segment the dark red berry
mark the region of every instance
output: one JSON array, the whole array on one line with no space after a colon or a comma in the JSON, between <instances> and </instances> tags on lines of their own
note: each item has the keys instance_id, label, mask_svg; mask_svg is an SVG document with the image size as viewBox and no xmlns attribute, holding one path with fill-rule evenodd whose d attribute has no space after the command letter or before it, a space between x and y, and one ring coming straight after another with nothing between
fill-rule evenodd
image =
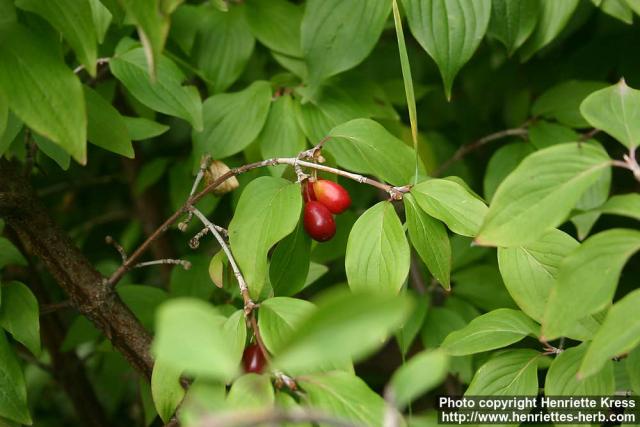
<instances>
[{"instance_id":1,"label":"dark red berry","mask_svg":"<svg viewBox=\"0 0 640 427\"><path fill-rule=\"evenodd\" d=\"M242 359L245 372L250 373L261 373L263 370L266 363L266 359L264 354L259 345L255 344L251 344L245 348Z\"/></svg>"},{"instance_id":2,"label":"dark red berry","mask_svg":"<svg viewBox=\"0 0 640 427\"><path fill-rule=\"evenodd\" d=\"M302 192L304 203L315 200L315 196L313 188L313 183L306 179L302 185Z\"/></svg>"},{"instance_id":3,"label":"dark red berry","mask_svg":"<svg viewBox=\"0 0 640 427\"><path fill-rule=\"evenodd\" d=\"M304 211L304 227L308 234L315 240L321 242L327 241L335 235L336 229L336 225L333 216L327 207L316 201L311 201L306 203Z\"/></svg>"},{"instance_id":4,"label":"dark red berry","mask_svg":"<svg viewBox=\"0 0 640 427\"><path fill-rule=\"evenodd\" d=\"M351 206L351 199L346 189L339 184L328 180L319 180L313 183L313 190L316 200L328 208L332 213L337 214L342 213Z\"/></svg>"}]
</instances>

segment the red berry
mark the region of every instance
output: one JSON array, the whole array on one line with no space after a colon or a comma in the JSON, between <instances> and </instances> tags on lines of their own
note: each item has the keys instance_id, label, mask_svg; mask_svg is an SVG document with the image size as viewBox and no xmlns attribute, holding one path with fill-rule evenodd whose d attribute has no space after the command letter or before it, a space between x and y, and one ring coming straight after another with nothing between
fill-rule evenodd
<instances>
[{"instance_id":1,"label":"red berry","mask_svg":"<svg viewBox=\"0 0 640 427\"><path fill-rule=\"evenodd\" d=\"M250 373L261 373L266 363L266 359L264 354L259 345L255 344L251 344L245 348L242 359L245 372Z\"/></svg>"},{"instance_id":2,"label":"red berry","mask_svg":"<svg viewBox=\"0 0 640 427\"><path fill-rule=\"evenodd\" d=\"M336 225L333 216L327 207L316 201L311 201L306 203L304 211L304 227L308 234L315 240L322 242L329 240L335 235L336 229Z\"/></svg>"},{"instance_id":3,"label":"red berry","mask_svg":"<svg viewBox=\"0 0 640 427\"><path fill-rule=\"evenodd\" d=\"M311 201L316 200L315 196L312 183L310 181L306 180L305 180L302 186L303 201L304 199L305 203Z\"/></svg>"},{"instance_id":4,"label":"red berry","mask_svg":"<svg viewBox=\"0 0 640 427\"><path fill-rule=\"evenodd\" d=\"M340 184L327 180L319 180L313 183L313 191L317 200L329 209L332 213L337 214L342 213L351 206L351 199L347 191Z\"/></svg>"}]
</instances>

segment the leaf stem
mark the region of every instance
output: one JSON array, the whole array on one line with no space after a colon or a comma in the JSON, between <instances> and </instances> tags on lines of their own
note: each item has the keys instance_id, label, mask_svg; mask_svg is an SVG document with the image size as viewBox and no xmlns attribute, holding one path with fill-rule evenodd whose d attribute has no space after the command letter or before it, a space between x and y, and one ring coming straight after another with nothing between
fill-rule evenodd
<instances>
[{"instance_id":1,"label":"leaf stem","mask_svg":"<svg viewBox=\"0 0 640 427\"><path fill-rule=\"evenodd\" d=\"M410 64L408 56L399 8L396 0L393 0L392 3L395 28L397 37L400 62L403 78L409 116L415 159L415 168L414 185L418 182L419 165L418 142L418 127L416 103Z\"/></svg>"}]
</instances>

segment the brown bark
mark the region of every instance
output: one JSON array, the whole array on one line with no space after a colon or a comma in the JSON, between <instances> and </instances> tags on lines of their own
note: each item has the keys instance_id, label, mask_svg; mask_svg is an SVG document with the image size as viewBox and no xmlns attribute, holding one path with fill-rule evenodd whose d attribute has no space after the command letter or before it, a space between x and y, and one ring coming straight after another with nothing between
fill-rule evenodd
<instances>
[{"instance_id":1,"label":"brown bark","mask_svg":"<svg viewBox=\"0 0 640 427\"><path fill-rule=\"evenodd\" d=\"M153 363L149 350L151 338L147 332L117 295L114 290L83 255L59 226L55 224L38 199L30 184L19 172L18 168L5 160L0 160L0 215L15 232L25 249L39 258L56 281L69 297L74 307L94 323L123 355L133 367L145 377L150 379Z\"/></svg>"}]
</instances>

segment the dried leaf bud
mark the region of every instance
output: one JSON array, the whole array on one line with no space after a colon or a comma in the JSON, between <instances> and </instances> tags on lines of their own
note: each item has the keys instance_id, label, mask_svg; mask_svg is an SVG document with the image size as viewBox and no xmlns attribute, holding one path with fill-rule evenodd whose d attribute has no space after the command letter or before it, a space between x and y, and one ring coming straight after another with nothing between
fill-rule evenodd
<instances>
[{"instance_id":1,"label":"dried leaf bud","mask_svg":"<svg viewBox=\"0 0 640 427\"><path fill-rule=\"evenodd\" d=\"M223 162L214 159L205 171L205 179L206 185L209 185L221 176L230 171L229 167ZM239 185L239 183L235 176L231 176L219 185L213 190L213 193L220 196L236 189Z\"/></svg>"}]
</instances>

